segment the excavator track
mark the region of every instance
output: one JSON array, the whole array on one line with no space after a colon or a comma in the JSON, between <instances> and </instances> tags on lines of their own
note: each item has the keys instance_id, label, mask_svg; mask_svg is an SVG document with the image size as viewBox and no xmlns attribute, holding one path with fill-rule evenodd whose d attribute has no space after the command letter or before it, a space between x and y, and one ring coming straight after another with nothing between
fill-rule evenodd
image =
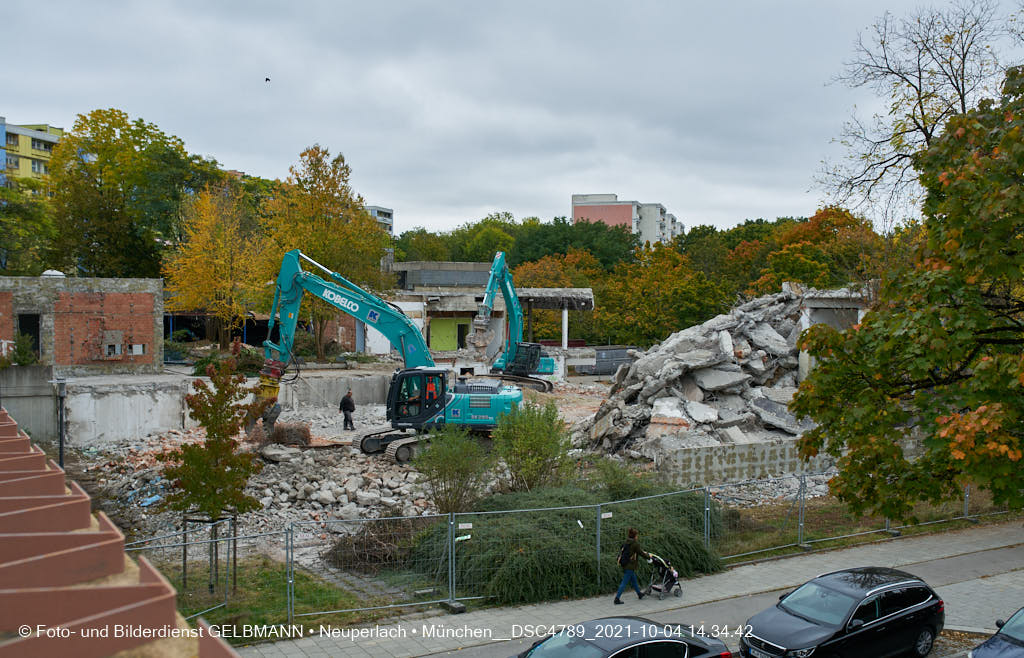
<instances>
[{"instance_id":1,"label":"excavator track","mask_svg":"<svg viewBox=\"0 0 1024 658\"><path fill-rule=\"evenodd\" d=\"M550 381L543 379L531 377L510 375L501 373L490 373L504 381L519 384L528 387L533 390L547 393L553 391L553 385Z\"/></svg>"},{"instance_id":2,"label":"excavator track","mask_svg":"<svg viewBox=\"0 0 1024 658\"><path fill-rule=\"evenodd\" d=\"M406 463L412 459L415 455L419 440L416 436L392 441L386 447L385 454L389 461L398 464Z\"/></svg>"}]
</instances>

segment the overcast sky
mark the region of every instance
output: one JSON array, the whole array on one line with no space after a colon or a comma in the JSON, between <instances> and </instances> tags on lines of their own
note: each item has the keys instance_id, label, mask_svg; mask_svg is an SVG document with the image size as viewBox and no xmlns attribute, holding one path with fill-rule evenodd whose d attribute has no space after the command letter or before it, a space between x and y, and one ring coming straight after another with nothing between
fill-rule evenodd
<instances>
[{"instance_id":1,"label":"overcast sky","mask_svg":"<svg viewBox=\"0 0 1024 658\"><path fill-rule=\"evenodd\" d=\"M854 38L887 9L902 16L921 3L898 0L777 2L738 0L730 2L485 1L171 2L65 2L6 0L0 10L0 49L7 55L0 74L0 113L11 123L45 123L71 129L77 114L114 106L181 138L189 151L214 158L225 167L268 178L284 178L304 147L317 143L345 156L353 170L353 185L369 204L394 208L396 234L415 226L444 231L499 210L545 219L570 214L572 193L617 193L620 199L662 203L689 227L706 222L727 228L749 218L812 215L824 198L812 182L824 159L841 153L832 141L855 105L869 113L877 102L867 93L828 83L851 55Z\"/></svg>"}]
</instances>

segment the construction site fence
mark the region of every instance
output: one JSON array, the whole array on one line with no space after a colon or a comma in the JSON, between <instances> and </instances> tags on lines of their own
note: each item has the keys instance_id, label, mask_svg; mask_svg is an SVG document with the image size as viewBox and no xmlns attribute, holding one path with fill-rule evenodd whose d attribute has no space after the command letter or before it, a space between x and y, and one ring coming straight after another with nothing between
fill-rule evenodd
<instances>
[{"instance_id":1,"label":"construction site fence","mask_svg":"<svg viewBox=\"0 0 1024 658\"><path fill-rule=\"evenodd\" d=\"M267 616L261 623L299 622L362 623L383 619L402 609L492 598L507 566L487 556L512 555L532 545L528 534L539 528L559 540L545 542L546 559L582 575L571 591L556 593L558 598L610 592L619 579L609 577L629 525L645 530L663 523L675 524L729 566L822 547L886 538L932 524L1007 514L1007 508L994 505L988 493L966 486L958 497L937 505L921 504L914 509L915 524L897 525L882 517L854 517L832 496L813 495L807 480L822 474L807 474L721 484L592 505L415 516L293 522L281 531L239 536L237 518L185 523L182 531L126 543L126 551L143 554L162 571L177 589L179 609L188 619L202 614L213 620L221 608L226 619L245 614L255 591ZM644 543L645 550L671 554L673 549Z\"/></svg>"}]
</instances>

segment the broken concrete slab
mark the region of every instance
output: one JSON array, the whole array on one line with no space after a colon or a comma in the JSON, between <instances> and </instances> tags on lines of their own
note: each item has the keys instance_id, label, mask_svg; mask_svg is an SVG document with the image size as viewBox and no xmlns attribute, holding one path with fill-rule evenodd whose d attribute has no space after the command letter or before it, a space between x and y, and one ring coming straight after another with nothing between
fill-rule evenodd
<instances>
[{"instance_id":1,"label":"broken concrete slab","mask_svg":"<svg viewBox=\"0 0 1024 658\"><path fill-rule=\"evenodd\" d=\"M264 459L275 463L293 461L302 457L302 451L296 448L274 444L269 444L262 447L259 452Z\"/></svg>"},{"instance_id":2,"label":"broken concrete slab","mask_svg":"<svg viewBox=\"0 0 1024 658\"><path fill-rule=\"evenodd\" d=\"M691 401L686 403L686 412L696 423L711 423L719 419L719 413L717 409L711 406L698 402Z\"/></svg>"},{"instance_id":3,"label":"broken concrete slab","mask_svg":"<svg viewBox=\"0 0 1024 658\"><path fill-rule=\"evenodd\" d=\"M694 380L700 387L706 391L716 391L726 389L743 384L750 380L751 376L744 373L711 368L704 368L706 369L697 370L692 373Z\"/></svg>"},{"instance_id":4,"label":"broken concrete slab","mask_svg":"<svg viewBox=\"0 0 1024 658\"><path fill-rule=\"evenodd\" d=\"M752 344L763 349L774 356L785 356L789 355L791 351L791 347L787 340L767 323L763 322L757 325L747 333L749 339Z\"/></svg>"},{"instance_id":5,"label":"broken concrete slab","mask_svg":"<svg viewBox=\"0 0 1024 658\"><path fill-rule=\"evenodd\" d=\"M813 426L809 422L800 423L793 414L789 412L785 405L776 402L766 397L758 397L750 400L750 408L762 421L765 425L783 430L797 436Z\"/></svg>"}]
</instances>

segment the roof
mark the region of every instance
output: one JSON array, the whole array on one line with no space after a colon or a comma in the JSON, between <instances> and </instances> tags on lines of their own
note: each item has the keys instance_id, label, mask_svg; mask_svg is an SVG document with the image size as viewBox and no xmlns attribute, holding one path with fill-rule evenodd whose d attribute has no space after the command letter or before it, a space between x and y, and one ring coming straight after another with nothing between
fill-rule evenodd
<instances>
[{"instance_id":1,"label":"roof","mask_svg":"<svg viewBox=\"0 0 1024 658\"><path fill-rule=\"evenodd\" d=\"M531 305L535 309L559 310L566 307L572 310L594 310L594 296L591 288L518 288L516 292L521 304L525 307Z\"/></svg>"},{"instance_id":2,"label":"roof","mask_svg":"<svg viewBox=\"0 0 1024 658\"><path fill-rule=\"evenodd\" d=\"M861 596L872 590L897 583L910 581L923 582L920 578L900 570L883 567L861 567L834 572L820 576L815 580L835 590L856 596Z\"/></svg>"}]
</instances>

